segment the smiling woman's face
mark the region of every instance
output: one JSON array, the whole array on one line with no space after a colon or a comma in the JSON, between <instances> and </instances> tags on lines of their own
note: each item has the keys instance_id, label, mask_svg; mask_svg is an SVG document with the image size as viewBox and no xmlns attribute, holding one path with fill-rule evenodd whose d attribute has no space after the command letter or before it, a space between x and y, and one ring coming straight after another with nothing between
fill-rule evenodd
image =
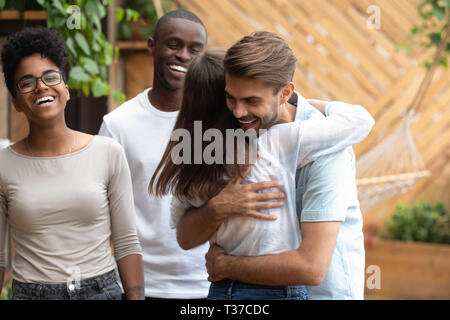
<instances>
[{"instance_id":1,"label":"smiling woman's face","mask_svg":"<svg viewBox=\"0 0 450 320\"><path fill-rule=\"evenodd\" d=\"M62 118L64 121L64 110L69 98L69 92L68 87L62 80L59 84L52 86L48 86L39 79L35 89L26 93L21 93L17 87L15 87L16 93L16 97L11 100L18 112L23 112L30 122L34 122L43 123L56 120ZM59 68L47 58L43 57L38 52L22 59L19 64L15 74L15 85L20 79L35 77L40 77L50 71L55 71L60 72Z\"/></svg>"}]
</instances>

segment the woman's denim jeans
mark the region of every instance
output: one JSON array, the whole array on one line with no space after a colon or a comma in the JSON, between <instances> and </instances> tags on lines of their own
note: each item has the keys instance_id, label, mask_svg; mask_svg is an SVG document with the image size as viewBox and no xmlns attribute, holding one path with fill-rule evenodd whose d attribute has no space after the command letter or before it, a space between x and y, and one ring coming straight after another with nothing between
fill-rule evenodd
<instances>
[{"instance_id":1,"label":"woman's denim jeans","mask_svg":"<svg viewBox=\"0 0 450 320\"><path fill-rule=\"evenodd\" d=\"M102 275L79 281L79 285L71 285L67 283L52 284L32 283L24 283L14 280L12 284L12 299L15 300L121 300L121 289L116 278L115 269Z\"/></svg>"},{"instance_id":2,"label":"woman's denim jeans","mask_svg":"<svg viewBox=\"0 0 450 320\"><path fill-rule=\"evenodd\" d=\"M211 284L209 291L208 299L215 300L308 300L309 298L308 292L306 286L267 286L250 284L228 279L225 279Z\"/></svg>"}]
</instances>

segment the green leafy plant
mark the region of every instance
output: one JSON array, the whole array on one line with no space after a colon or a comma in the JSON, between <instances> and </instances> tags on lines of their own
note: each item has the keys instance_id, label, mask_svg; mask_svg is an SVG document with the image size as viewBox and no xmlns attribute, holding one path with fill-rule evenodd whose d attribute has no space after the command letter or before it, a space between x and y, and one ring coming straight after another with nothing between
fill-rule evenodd
<instances>
[{"instance_id":1,"label":"green leafy plant","mask_svg":"<svg viewBox=\"0 0 450 320\"><path fill-rule=\"evenodd\" d=\"M127 23L124 19L119 25L119 38L122 40L129 40L133 38L133 33L138 38L145 40L149 38L153 33L155 27L158 20L158 15L155 6L151 0L125 0L124 5L127 9L122 14L129 16L131 16L133 12L139 12L139 19L133 20L136 23ZM177 5L171 0L162 0L161 5L163 12L165 12Z\"/></svg>"},{"instance_id":2,"label":"green leafy plant","mask_svg":"<svg viewBox=\"0 0 450 320\"><path fill-rule=\"evenodd\" d=\"M1 291L0 300L11 300L12 298L12 280L10 280L4 287L2 293Z\"/></svg>"},{"instance_id":3,"label":"green leafy plant","mask_svg":"<svg viewBox=\"0 0 450 320\"><path fill-rule=\"evenodd\" d=\"M415 242L426 242L446 244L450 244L450 213L446 209L443 203L439 202L433 205L428 202L419 202L412 205L398 205L392 217L386 221L383 230L379 232L378 236L385 239L391 239Z\"/></svg>"},{"instance_id":4,"label":"green leafy plant","mask_svg":"<svg viewBox=\"0 0 450 320\"><path fill-rule=\"evenodd\" d=\"M431 61L425 61L424 64L427 69L426 73L419 88L408 109L416 111L419 109L427 91L431 84L436 68L440 65L446 69L448 66L448 59L450 52L450 0L422 0L419 5L418 10L421 18L421 22L410 29L410 43L419 41L419 45L426 48L434 47L435 51ZM397 49L403 48L409 51L412 49L409 43L397 47Z\"/></svg>"},{"instance_id":5,"label":"green leafy plant","mask_svg":"<svg viewBox=\"0 0 450 320\"><path fill-rule=\"evenodd\" d=\"M420 23L415 25L411 28L408 41L398 46L397 49L404 49L407 51L411 51L413 46L417 44L422 47L427 48L436 47L437 50L442 41L444 41L449 26L450 4L450 0L422 0L418 7L418 11L421 18ZM447 42L443 48L439 61L438 61L444 68L448 68L448 59L450 52L450 45L447 38ZM428 61L424 64L428 69L431 65L432 61Z\"/></svg>"},{"instance_id":6,"label":"green leafy plant","mask_svg":"<svg viewBox=\"0 0 450 320\"><path fill-rule=\"evenodd\" d=\"M69 87L83 93L86 96L101 97L112 93L115 101L125 101L125 95L119 91L112 92L107 76L108 68L118 56L118 48L113 46L107 39L102 30L101 20L106 16L107 8L112 4L113 0L37 0L31 1L27 0L9 1L0 0L0 9L14 9L21 10L39 7L47 11L47 27L59 31L63 37L69 53L68 65L70 69L68 83ZM116 14L116 21L120 22L123 20L128 21L137 20L139 14L131 9L125 10L128 14L123 14L124 10L120 8Z\"/></svg>"},{"instance_id":7,"label":"green leafy plant","mask_svg":"<svg viewBox=\"0 0 450 320\"><path fill-rule=\"evenodd\" d=\"M25 10L37 10L41 9L40 5L35 1L25 0L16 0L12 1L0 0L0 10L4 9L5 10L17 10L22 12Z\"/></svg>"}]
</instances>

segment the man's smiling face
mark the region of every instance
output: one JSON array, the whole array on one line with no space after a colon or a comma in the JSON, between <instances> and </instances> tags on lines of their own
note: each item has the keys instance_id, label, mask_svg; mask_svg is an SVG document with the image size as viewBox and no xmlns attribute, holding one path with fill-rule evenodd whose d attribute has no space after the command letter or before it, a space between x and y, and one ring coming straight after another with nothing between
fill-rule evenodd
<instances>
[{"instance_id":1,"label":"man's smiling face","mask_svg":"<svg viewBox=\"0 0 450 320\"><path fill-rule=\"evenodd\" d=\"M241 128L245 131L249 129L253 129L257 131L260 129L267 129L278 122L280 103L280 92L274 95L274 89L266 85L260 80L234 76L226 73L226 86L225 90L227 106L238 121Z\"/></svg>"},{"instance_id":2,"label":"man's smiling face","mask_svg":"<svg viewBox=\"0 0 450 320\"><path fill-rule=\"evenodd\" d=\"M206 45L206 31L201 24L189 20L178 18L170 18L160 26L155 37L149 39L149 50L154 59L154 64L155 82L158 81L160 85L169 90L174 91L182 89L186 72L189 65L193 58L203 51Z\"/></svg>"}]
</instances>

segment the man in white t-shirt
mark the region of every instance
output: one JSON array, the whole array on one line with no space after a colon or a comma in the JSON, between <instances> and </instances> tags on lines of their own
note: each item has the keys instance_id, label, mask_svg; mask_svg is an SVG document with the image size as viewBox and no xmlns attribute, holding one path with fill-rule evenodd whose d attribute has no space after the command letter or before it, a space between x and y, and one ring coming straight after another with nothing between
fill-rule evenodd
<instances>
[{"instance_id":1,"label":"man in white t-shirt","mask_svg":"<svg viewBox=\"0 0 450 320\"><path fill-rule=\"evenodd\" d=\"M192 13L184 10L176 10L167 13L159 21L156 27L154 37L148 38L148 51L153 58L154 68L153 88L146 90L105 116L99 134L114 138L124 147L131 172L136 212L137 229L142 248L145 279L145 296L149 298L192 299L206 298L209 286L205 267L204 256L207 250L207 246L200 246L194 250L184 252L177 244L175 231L169 227L169 209L171 197L151 198L148 194L148 184L160 160L168 142L181 104L184 79L188 66L192 59L205 48L207 39L206 29L200 19Z\"/></svg>"}]
</instances>

